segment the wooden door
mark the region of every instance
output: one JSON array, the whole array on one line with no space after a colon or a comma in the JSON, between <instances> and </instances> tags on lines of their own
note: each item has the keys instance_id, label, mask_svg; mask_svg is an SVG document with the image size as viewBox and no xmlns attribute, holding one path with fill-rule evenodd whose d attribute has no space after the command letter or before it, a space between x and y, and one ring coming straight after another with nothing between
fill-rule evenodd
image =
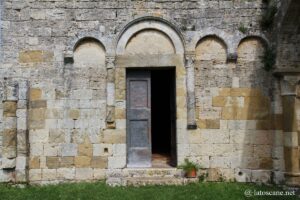
<instances>
[{"instance_id":1,"label":"wooden door","mask_svg":"<svg viewBox=\"0 0 300 200\"><path fill-rule=\"evenodd\" d=\"M152 154L151 147L151 86L151 75L150 71L141 71L137 70L135 71L128 71L127 74L127 151L127 167L151 167L151 158Z\"/></svg>"}]
</instances>

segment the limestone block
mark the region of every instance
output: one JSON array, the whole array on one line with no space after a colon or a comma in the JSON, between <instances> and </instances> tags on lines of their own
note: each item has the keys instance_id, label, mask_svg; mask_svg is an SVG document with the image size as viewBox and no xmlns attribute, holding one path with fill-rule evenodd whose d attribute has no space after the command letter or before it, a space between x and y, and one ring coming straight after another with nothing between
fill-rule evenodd
<instances>
[{"instance_id":1,"label":"limestone block","mask_svg":"<svg viewBox=\"0 0 300 200\"><path fill-rule=\"evenodd\" d=\"M110 130L108 129L104 131L101 139L102 143L113 144L117 144L126 143L126 140L125 131L119 130Z\"/></svg>"},{"instance_id":2,"label":"limestone block","mask_svg":"<svg viewBox=\"0 0 300 200\"><path fill-rule=\"evenodd\" d=\"M106 144L102 143L100 144L93 144L93 155L96 156L111 156L113 153L113 145L111 144Z\"/></svg>"},{"instance_id":3,"label":"limestone block","mask_svg":"<svg viewBox=\"0 0 300 200\"><path fill-rule=\"evenodd\" d=\"M230 93L231 96L249 97L250 96L261 96L261 93L259 89L251 88L231 88Z\"/></svg>"},{"instance_id":4,"label":"limestone block","mask_svg":"<svg viewBox=\"0 0 300 200\"><path fill-rule=\"evenodd\" d=\"M230 133L230 143L239 144L252 144L253 142L253 137L255 137L255 134L254 136L253 131L245 130L231 130Z\"/></svg>"},{"instance_id":5,"label":"limestone block","mask_svg":"<svg viewBox=\"0 0 300 200\"><path fill-rule=\"evenodd\" d=\"M113 147L113 155L116 156L126 156L126 144L114 144Z\"/></svg>"},{"instance_id":6,"label":"limestone block","mask_svg":"<svg viewBox=\"0 0 300 200\"><path fill-rule=\"evenodd\" d=\"M47 108L47 101L45 100L37 100L33 101L30 101L30 108L34 109L43 108Z\"/></svg>"},{"instance_id":7,"label":"limestone block","mask_svg":"<svg viewBox=\"0 0 300 200\"><path fill-rule=\"evenodd\" d=\"M53 60L54 54L54 53L49 51L35 50L29 50L27 51L23 51L19 52L19 62L22 63L36 63L47 62L51 62Z\"/></svg>"},{"instance_id":8,"label":"limestone block","mask_svg":"<svg viewBox=\"0 0 300 200\"><path fill-rule=\"evenodd\" d=\"M254 131L253 144L257 144L257 145L261 144L270 145L273 143L272 132L270 131L257 130L259 131Z\"/></svg>"},{"instance_id":9,"label":"limestone block","mask_svg":"<svg viewBox=\"0 0 300 200\"><path fill-rule=\"evenodd\" d=\"M251 182L251 170L247 169L242 169L236 168L235 171L235 180L238 182Z\"/></svg>"},{"instance_id":10,"label":"limestone block","mask_svg":"<svg viewBox=\"0 0 300 200\"><path fill-rule=\"evenodd\" d=\"M2 145L4 148L9 147L16 147L17 131L16 129L4 129L4 131L2 133Z\"/></svg>"},{"instance_id":11,"label":"limestone block","mask_svg":"<svg viewBox=\"0 0 300 200\"><path fill-rule=\"evenodd\" d=\"M100 168L104 169L107 168L108 161L107 157L97 156L93 156L95 157L92 157L91 163L91 167L94 168Z\"/></svg>"},{"instance_id":12,"label":"limestone block","mask_svg":"<svg viewBox=\"0 0 300 200\"><path fill-rule=\"evenodd\" d=\"M98 180L102 180L106 179L106 170L104 169L93 169L93 179Z\"/></svg>"},{"instance_id":13,"label":"limestone block","mask_svg":"<svg viewBox=\"0 0 300 200\"><path fill-rule=\"evenodd\" d=\"M273 162L272 158L268 157L263 157L265 158L260 158L258 161L259 165L257 169L266 169L270 170L273 169Z\"/></svg>"},{"instance_id":14,"label":"limestone block","mask_svg":"<svg viewBox=\"0 0 300 200\"><path fill-rule=\"evenodd\" d=\"M60 167L65 168L69 168L74 167L75 163L74 157L61 157L61 160Z\"/></svg>"},{"instance_id":15,"label":"limestone block","mask_svg":"<svg viewBox=\"0 0 300 200\"><path fill-rule=\"evenodd\" d=\"M267 157L271 157L272 149L273 148L269 145L254 145L254 154L255 156L264 158Z\"/></svg>"},{"instance_id":16,"label":"limestone block","mask_svg":"<svg viewBox=\"0 0 300 200\"><path fill-rule=\"evenodd\" d=\"M40 158L37 156L33 156L35 157L30 157L29 160L29 169L39 169L40 167Z\"/></svg>"},{"instance_id":17,"label":"limestone block","mask_svg":"<svg viewBox=\"0 0 300 200\"><path fill-rule=\"evenodd\" d=\"M80 116L80 110L76 109L72 109L68 111L68 114L69 118L74 119L78 119Z\"/></svg>"},{"instance_id":18,"label":"limestone block","mask_svg":"<svg viewBox=\"0 0 300 200\"><path fill-rule=\"evenodd\" d=\"M78 146L79 145L70 143L68 144L62 144L59 146L61 146L60 150L62 151L58 153L60 154L58 155L65 156L77 156L77 152Z\"/></svg>"},{"instance_id":19,"label":"limestone block","mask_svg":"<svg viewBox=\"0 0 300 200\"><path fill-rule=\"evenodd\" d=\"M6 117L16 117L17 103L17 101L5 101L3 105L3 116Z\"/></svg>"},{"instance_id":20,"label":"limestone block","mask_svg":"<svg viewBox=\"0 0 300 200\"><path fill-rule=\"evenodd\" d=\"M4 129L17 129L17 118L15 117L4 117L3 120L4 125Z\"/></svg>"},{"instance_id":21,"label":"limestone block","mask_svg":"<svg viewBox=\"0 0 300 200\"><path fill-rule=\"evenodd\" d=\"M116 128L119 129L126 129L126 120L124 119L117 119L115 120L116 126Z\"/></svg>"},{"instance_id":22,"label":"limestone block","mask_svg":"<svg viewBox=\"0 0 300 200\"><path fill-rule=\"evenodd\" d=\"M26 117L22 118L24 117L18 117L17 120L17 129L20 130L26 130L27 128L27 118Z\"/></svg>"},{"instance_id":23,"label":"limestone block","mask_svg":"<svg viewBox=\"0 0 300 200\"><path fill-rule=\"evenodd\" d=\"M41 108L37 109L32 109L29 111L29 115L30 123L32 123L32 121L43 121L45 118L45 109Z\"/></svg>"},{"instance_id":24,"label":"limestone block","mask_svg":"<svg viewBox=\"0 0 300 200\"><path fill-rule=\"evenodd\" d=\"M57 170L55 169L42 169L42 180L50 181L52 180L56 180L57 178Z\"/></svg>"},{"instance_id":25,"label":"limestone block","mask_svg":"<svg viewBox=\"0 0 300 200\"><path fill-rule=\"evenodd\" d=\"M270 183L271 181L271 171L261 170L253 170L251 174L251 182L266 183Z\"/></svg>"},{"instance_id":26,"label":"limestone block","mask_svg":"<svg viewBox=\"0 0 300 200\"><path fill-rule=\"evenodd\" d=\"M11 169L16 167L16 160L15 158L11 159L6 158L2 158L2 163L1 168L4 169Z\"/></svg>"},{"instance_id":27,"label":"limestone block","mask_svg":"<svg viewBox=\"0 0 300 200\"><path fill-rule=\"evenodd\" d=\"M256 128L256 121L252 120L228 120L228 129L233 130L255 130Z\"/></svg>"},{"instance_id":28,"label":"limestone block","mask_svg":"<svg viewBox=\"0 0 300 200\"><path fill-rule=\"evenodd\" d=\"M44 153L44 147L43 143L34 143L30 144L30 155L33 156L42 156Z\"/></svg>"},{"instance_id":29,"label":"limestone block","mask_svg":"<svg viewBox=\"0 0 300 200\"><path fill-rule=\"evenodd\" d=\"M218 156L217 157L213 156L209 158L210 162L210 168L230 168L230 159L228 157Z\"/></svg>"},{"instance_id":30,"label":"limestone block","mask_svg":"<svg viewBox=\"0 0 300 200\"><path fill-rule=\"evenodd\" d=\"M60 167L60 161L59 157L46 157L46 166L50 169L56 169Z\"/></svg>"},{"instance_id":31,"label":"limestone block","mask_svg":"<svg viewBox=\"0 0 300 200\"><path fill-rule=\"evenodd\" d=\"M92 180L93 178L93 169L89 168L78 168L77 167L75 176L76 180Z\"/></svg>"},{"instance_id":32,"label":"limestone block","mask_svg":"<svg viewBox=\"0 0 300 200\"><path fill-rule=\"evenodd\" d=\"M44 156L58 156L59 148L60 146L56 144L46 143L48 144L44 144Z\"/></svg>"},{"instance_id":33,"label":"limestone block","mask_svg":"<svg viewBox=\"0 0 300 200\"><path fill-rule=\"evenodd\" d=\"M298 145L298 132L284 132L283 136L284 138L284 146L289 147L297 147Z\"/></svg>"},{"instance_id":34,"label":"limestone block","mask_svg":"<svg viewBox=\"0 0 300 200\"><path fill-rule=\"evenodd\" d=\"M16 169L15 172L15 178L16 182L18 182L22 183L27 182L27 174L25 170L24 169L20 170Z\"/></svg>"},{"instance_id":35,"label":"limestone block","mask_svg":"<svg viewBox=\"0 0 300 200\"><path fill-rule=\"evenodd\" d=\"M75 166L78 168L83 168L90 167L91 165L91 157L85 156L76 156L74 160L75 162Z\"/></svg>"},{"instance_id":36,"label":"limestone block","mask_svg":"<svg viewBox=\"0 0 300 200\"><path fill-rule=\"evenodd\" d=\"M30 130L29 133L29 141L31 144L34 143L47 143L49 138L49 130L47 129L33 129L35 130Z\"/></svg>"},{"instance_id":37,"label":"limestone block","mask_svg":"<svg viewBox=\"0 0 300 200\"><path fill-rule=\"evenodd\" d=\"M31 101L40 100L42 95L42 90L39 88L31 88L29 93L30 95L30 99Z\"/></svg>"},{"instance_id":38,"label":"limestone block","mask_svg":"<svg viewBox=\"0 0 300 200\"><path fill-rule=\"evenodd\" d=\"M65 137L65 132L61 129L50 129L49 132L49 142L52 143L64 143L66 142Z\"/></svg>"},{"instance_id":39,"label":"limestone block","mask_svg":"<svg viewBox=\"0 0 300 200\"><path fill-rule=\"evenodd\" d=\"M16 159L16 169L19 170L25 170L27 166L27 157L22 156L18 156Z\"/></svg>"},{"instance_id":40,"label":"limestone block","mask_svg":"<svg viewBox=\"0 0 300 200\"><path fill-rule=\"evenodd\" d=\"M75 178L75 170L76 172L75 168L61 168L57 169L57 177L58 179L67 180L74 180Z\"/></svg>"},{"instance_id":41,"label":"limestone block","mask_svg":"<svg viewBox=\"0 0 300 200\"><path fill-rule=\"evenodd\" d=\"M29 172L29 181L38 181L42 180L42 170L40 169L30 169Z\"/></svg>"},{"instance_id":42,"label":"limestone block","mask_svg":"<svg viewBox=\"0 0 300 200\"><path fill-rule=\"evenodd\" d=\"M113 169L124 168L126 165L126 157L124 156L115 156L113 157L108 157L108 167L109 169Z\"/></svg>"},{"instance_id":43,"label":"limestone block","mask_svg":"<svg viewBox=\"0 0 300 200\"><path fill-rule=\"evenodd\" d=\"M91 157L93 154L93 145L90 143L86 141L87 142L82 143L84 144L79 144L78 147L78 155L81 156L87 156Z\"/></svg>"},{"instance_id":44,"label":"limestone block","mask_svg":"<svg viewBox=\"0 0 300 200\"><path fill-rule=\"evenodd\" d=\"M229 143L229 131L222 130L213 130L205 129L207 130L202 130L202 135L203 143L208 144L222 144Z\"/></svg>"}]
</instances>

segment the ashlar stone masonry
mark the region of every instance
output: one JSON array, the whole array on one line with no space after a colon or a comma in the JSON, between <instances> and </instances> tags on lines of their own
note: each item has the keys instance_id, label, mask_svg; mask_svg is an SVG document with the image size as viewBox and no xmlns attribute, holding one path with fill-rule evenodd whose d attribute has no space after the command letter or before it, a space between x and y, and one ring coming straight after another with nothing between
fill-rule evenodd
<instances>
[{"instance_id":1,"label":"ashlar stone masonry","mask_svg":"<svg viewBox=\"0 0 300 200\"><path fill-rule=\"evenodd\" d=\"M186 0L151 1L147 0L130 1L126 0L96 1L77 0L67 1L56 0L48 1L33 0L27 1L3 0L0 4L0 59L0 182L43 184L71 181L91 181L105 178L110 185L137 184L142 179L151 183L148 178L174 178L173 184L186 183L182 171L175 168L187 158L202 165L199 175L208 174L207 181L234 180L241 182L270 182L300 185L299 148L299 69L299 13L294 10L300 6L296 0L278 1L278 13L274 22L274 31L263 31L260 22L268 6L261 0ZM128 96L127 73L130 69L149 70L174 69L174 114L176 138L173 142L175 166L168 168L127 168L130 141L128 137L130 126L127 120ZM275 47L277 54L275 71L264 71L265 52ZM238 29L242 26L248 29L243 33Z\"/></svg>"}]
</instances>

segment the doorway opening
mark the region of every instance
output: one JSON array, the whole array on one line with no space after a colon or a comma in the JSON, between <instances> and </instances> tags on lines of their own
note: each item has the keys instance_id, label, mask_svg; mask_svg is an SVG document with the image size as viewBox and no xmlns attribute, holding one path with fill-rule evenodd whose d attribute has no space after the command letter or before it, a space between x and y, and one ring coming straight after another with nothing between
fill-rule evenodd
<instances>
[{"instance_id":1,"label":"doorway opening","mask_svg":"<svg viewBox=\"0 0 300 200\"><path fill-rule=\"evenodd\" d=\"M175 119L176 121L175 112L175 69L169 69L151 70L151 124L152 132L151 130L152 156L152 167L168 167L176 165L176 150Z\"/></svg>"},{"instance_id":2,"label":"doorway opening","mask_svg":"<svg viewBox=\"0 0 300 200\"><path fill-rule=\"evenodd\" d=\"M127 69L127 115L127 167L149 167L160 168L176 166L177 161L176 150L176 107L175 68L163 68L155 69L152 68L148 69Z\"/></svg>"}]
</instances>

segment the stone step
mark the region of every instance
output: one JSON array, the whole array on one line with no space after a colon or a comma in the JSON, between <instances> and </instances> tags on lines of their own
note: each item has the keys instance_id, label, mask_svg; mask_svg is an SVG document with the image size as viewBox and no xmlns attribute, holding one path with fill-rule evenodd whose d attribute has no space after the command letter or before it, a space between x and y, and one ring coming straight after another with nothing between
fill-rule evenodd
<instances>
[{"instance_id":1,"label":"stone step","mask_svg":"<svg viewBox=\"0 0 300 200\"><path fill-rule=\"evenodd\" d=\"M130 168L122 170L125 177L171 177L175 177L177 178L182 177L183 173L182 170L181 170L174 168L161 168L137 169L128 169Z\"/></svg>"},{"instance_id":2,"label":"stone step","mask_svg":"<svg viewBox=\"0 0 300 200\"><path fill-rule=\"evenodd\" d=\"M198 179L196 178L192 179L182 178L163 178L153 177L143 178L140 177L136 178L126 178L124 182L129 186L136 186L155 185L183 185L185 184L198 182Z\"/></svg>"}]
</instances>

